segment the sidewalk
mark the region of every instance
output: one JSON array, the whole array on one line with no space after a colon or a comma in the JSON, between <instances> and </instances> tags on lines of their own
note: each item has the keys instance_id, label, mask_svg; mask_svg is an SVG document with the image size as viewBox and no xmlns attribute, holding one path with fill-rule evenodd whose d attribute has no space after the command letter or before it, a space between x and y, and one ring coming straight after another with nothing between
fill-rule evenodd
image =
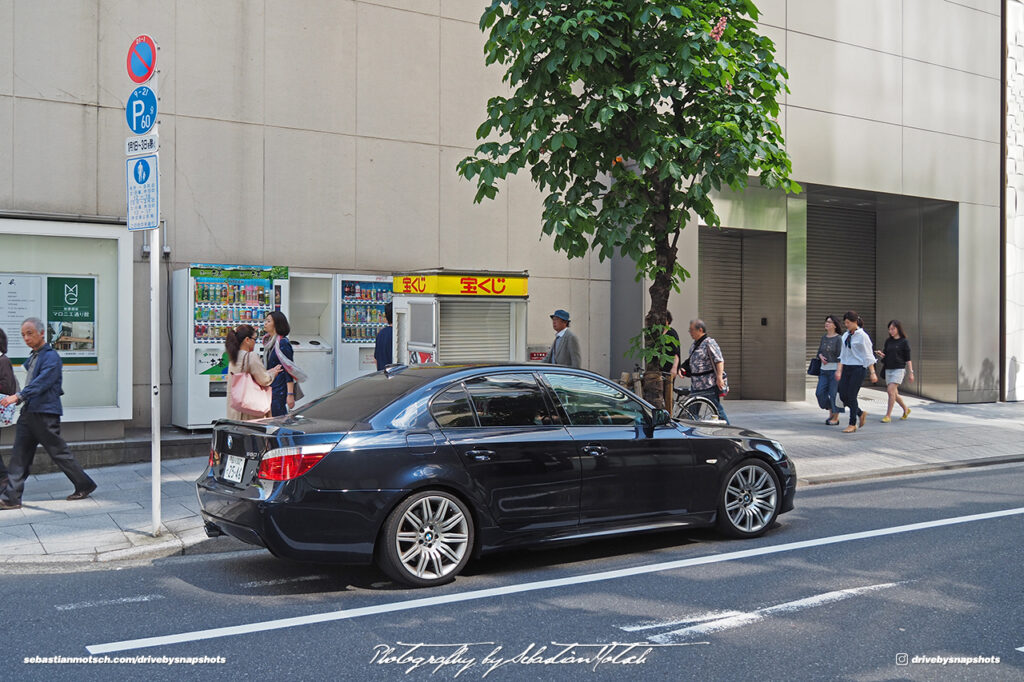
<instances>
[{"instance_id":1,"label":"sidewalk","mask_svg":"<svg viewBox=\"0 0 1024 682\"><path fill-rule=\"evenodd\" d=\"M1013 461L1024 461L1024 403L953 405L912 398L905 399L913 411L909 420L900 422L898 405L893 423L880 424L886 405L886 393L865 388L861 393L863 407L869 414L865 428L849 435L840 432L847 420L841 417L841 426L825 426L825 414L814 402L730 401L725 404L732 424L749 428L781 442L796 463L802 485ZM89 474L98 482L98 490L87 500L70 502L64 499L73 490L62 472L30 477L21 509L0 511L0 563L102 562L255 548L228 537L207 539L199 513L194 483L205 467L206 457L166 461L162 466L162 535L152 538L150 463L141 463L90 469Z\"/></svg>"}]
</instances>

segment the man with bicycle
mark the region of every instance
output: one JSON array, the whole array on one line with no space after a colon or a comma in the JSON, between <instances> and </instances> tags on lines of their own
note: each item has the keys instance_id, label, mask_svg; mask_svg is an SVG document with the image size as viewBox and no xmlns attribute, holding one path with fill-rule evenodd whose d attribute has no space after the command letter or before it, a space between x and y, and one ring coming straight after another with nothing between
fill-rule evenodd
<instances>
[{"instance_id":1,"label":"man with bicycle","mask_svg":"<svg viewBox=\"0 0 1024 682\"><path fill-rule=\"evenodd\" d=\"M720 348L716 341L708 336L705 323L700 319L694 319L689 322L689 333L693 341L689 350L688 361L684 361L679 373L683 376L689 376L691 380L691 396L699 396L706 397L714 403L719 413L719 418L729 424L728 419L720 398L726 390L724 359Z\"/></svg>"}]
</instances>

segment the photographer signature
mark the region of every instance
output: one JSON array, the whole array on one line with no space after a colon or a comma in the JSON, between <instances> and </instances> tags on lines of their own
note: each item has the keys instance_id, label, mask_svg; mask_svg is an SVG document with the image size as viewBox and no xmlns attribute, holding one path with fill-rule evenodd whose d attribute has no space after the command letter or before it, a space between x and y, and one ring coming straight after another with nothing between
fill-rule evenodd
<instances>
[{"instance_id":1,"label":"photographer signature","mask_svg":"<svg viewBox=\"0 0 1024 682\"><path fill-rule=\"evenodd\" d=\"M571 665L587 667L593 671L604 665L637 666L647 662L654 649L698 645L709 642L694 642L675 644L652 644L648 642L623 643L619 642L589 644L577 642L569 643L551 642L545 645L532 643L515 653L494 642L475 642L439 644L397 642L393 645L381 644L375 646L370 661L372 665L403 667L406 675L419 669L430 670L431 674L446 668L456 670L455 677L473 668L481 668L484 677L505 666L534 665Z\"/></svg>"}]
</instances>

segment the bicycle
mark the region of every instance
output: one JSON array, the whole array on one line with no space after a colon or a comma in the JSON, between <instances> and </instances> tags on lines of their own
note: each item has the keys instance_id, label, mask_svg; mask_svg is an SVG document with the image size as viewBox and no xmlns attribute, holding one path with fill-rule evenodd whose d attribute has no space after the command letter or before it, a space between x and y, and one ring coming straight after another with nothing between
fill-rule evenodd
<instances>
[{"instance_id":1,"label":"bicycle","mask_svg":"<svg viewBox=\"0 0 1024 682\"><path fill-rule=\"evenodd\" d=\"M673 387L676 398L676 402L673 415L673 419L681 419L705 422L719 420L719 412L714 402L705 396L692 396L690 388L677 388Z\"/></svg>"}]
</instances>

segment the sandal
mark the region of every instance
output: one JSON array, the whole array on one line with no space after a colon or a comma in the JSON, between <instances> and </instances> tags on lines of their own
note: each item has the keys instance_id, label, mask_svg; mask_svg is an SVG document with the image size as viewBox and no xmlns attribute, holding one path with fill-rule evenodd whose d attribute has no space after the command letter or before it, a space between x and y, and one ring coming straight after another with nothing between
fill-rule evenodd
<instances>
[{"instance_id":1,"label":"sandal","mask_svg":"<svg viewBox=\"0 0 1024 682\"><path fill-rule=\"evenodd\" d=\"M891 417L887 416L885 416L880 420L882 424L883 423L890 423L891 421Z\"/></svg>"},{"instance_id":2,"label":"sandal","mask_svg":"<svg viewBox=\"0 0 1024 682\"><path fill-rule=\"evenodd\" d=\"M856 431L858 426L852 425L847 426L842 432L845 433L852 433Z\"/></svg>"},{"instance_id":3,"label":"sandal","mask_svg":"<svg viewBox=\"0 0 1024 682\"><path fill-rule=\"evenodd\" d=\"M839 423L838 418L834 420L826 420L826 425L838 425Z\"/></svg>"},{"instance_id":4,"label":"sandal","mask_svg":"<svg viewBox=\"0 0 1024 682\"><path fill-rule=\"evenodd\" d=\"M907 420L911 412L911 408L907 408L903 414L901 418L901 420Z\"/></svg>"}]
</instances>

